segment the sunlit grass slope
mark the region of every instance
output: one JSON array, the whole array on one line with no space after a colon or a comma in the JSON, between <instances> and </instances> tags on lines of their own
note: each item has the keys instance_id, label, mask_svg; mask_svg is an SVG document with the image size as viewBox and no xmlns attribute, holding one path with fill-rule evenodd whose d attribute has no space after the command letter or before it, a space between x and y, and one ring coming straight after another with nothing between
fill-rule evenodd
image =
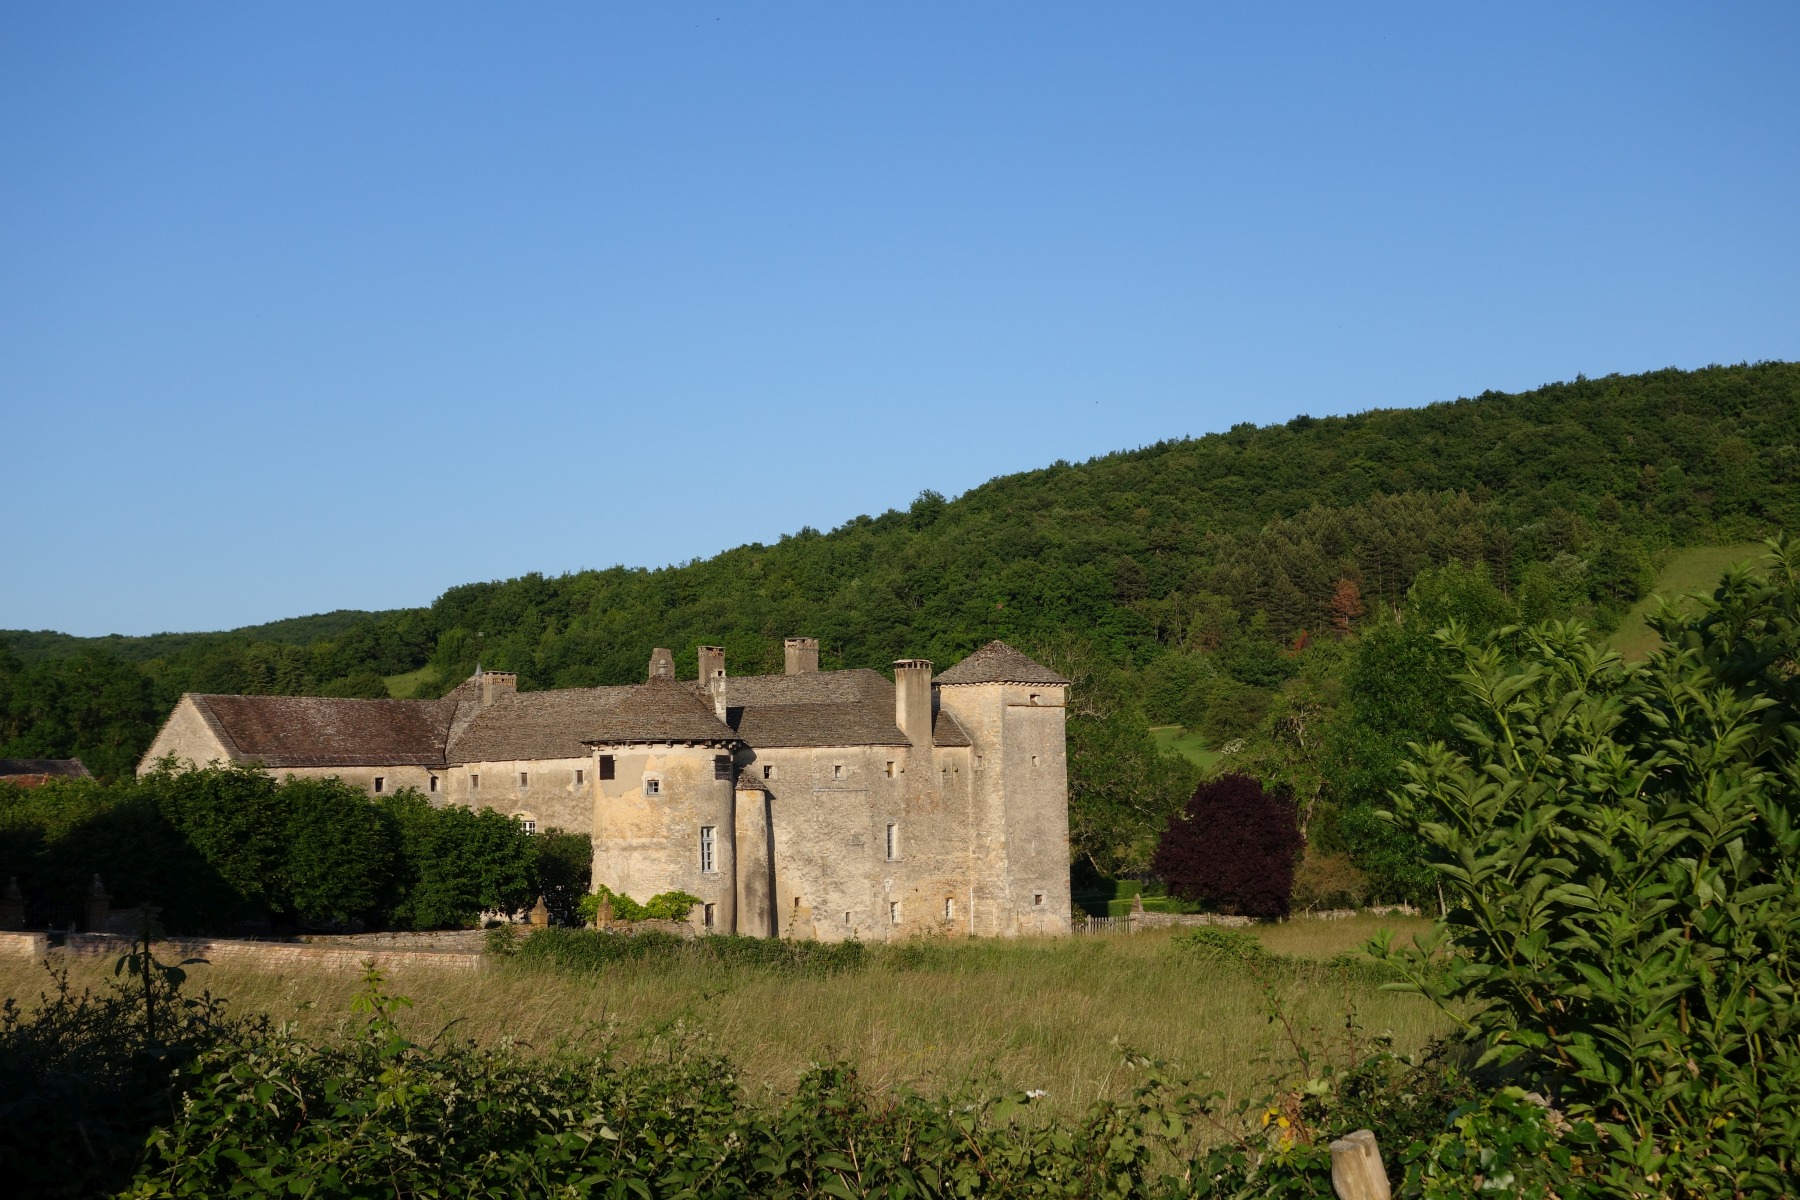
<instances>
[{"instance_id":1,"label":"sunlit grass slope","mask_svg":"<svg viewBox=\"0 0 1800 1200\"><path fill-rule=\"evenodd\" d=\"M1661 639L1645 622L1645 618L1654 613L1659 599L1708 594L1717 586L1721 573L1732 564L1743 561L1760 562L1767 549L1760 543L1752 542L1718 546L1703 546L1677 551L1659 573L1652 594L1635 604L1608 641L1628 661L1641 661L1657 648Z\"/></svg>"}]
</instances>

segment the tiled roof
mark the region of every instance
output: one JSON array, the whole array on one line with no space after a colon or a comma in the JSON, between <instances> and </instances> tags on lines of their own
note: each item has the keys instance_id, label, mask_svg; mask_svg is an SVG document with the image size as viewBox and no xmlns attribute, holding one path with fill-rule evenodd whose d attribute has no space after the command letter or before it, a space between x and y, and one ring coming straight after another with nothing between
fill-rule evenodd
<instances>
[{"instance_id":1,"label":"tiled roof","mask_svg":"<svg viewBox=\"0 0 1800 1200\"><path fill-rule=\"evenodd\" d=\"M935 745L941 747L965 747L972 746L972 741L952 715L940 709L935 715L934 720L933 740Z\"/></svg>"},{"instance_id":2,"label":"tiled roof","mask_svg":"<svg viewBox=\"0 0 1800 1200\"><path fill-rule=\"evenodd\" d=\"M908 738L895 726L893 705L879 706L860 703L826 703L816 704L767 705L728 708L727 718L741 739L753 747L819 747L861 745L908 745Z\"/></svg>"},{"instance_id":3,"label":"tiled roof","mask_svg":"<svg viewBox=\"0 0 1800 1200\"><path fill-rule=\"evenodd\" d=\"M505 694L477 712L452 737L445 758L454 763L584 758L591 752L583 743L599 729L604 717L632 687L599 687Z\"/></svg>"},{"instance_id":4,"label":"tiled roof","mask_svg":"<svg viewBox=\"0 0 1800 1200\"><path fill-rule=\"evenodd\" d=\"M190 698L221 740L234 761L256 761L270 767L441 765L448 728L455 705L434 701L190 694Z\"/></svg>"},{"instance_id":5,"label":"tiled roof","mask_svg":"<svg viewBox=\"0 0 1800 1200\"><path fill-rule=\"evenodd\" d=\"M905 746L910 741L896 724L894 685L879 673L865 669L800 674L727 677L727 718L742 740L754 747L825 747L841 745ZM966 746L971 744L966 734L947 713L938 713L933 738L939 746Z\"/></svg>"},{"instance_id":6,"label":"tiled roof","mask_svg":"<svg viewBox=\"0 0 1800 1200\"><path fill-rule=\"evenodd\" d=\"M0 758L0 777L17 776L56 776L81 778L90 777L90 773L81 759L24 759Z\"/></svg>"},{"instance_id":7,"label":"tiled roof","mask_svg":"<svg viewBox=\"0 0 1800 1200\"><path fill-rule=\"evenodd\" d=\"M878 672L866 668L839 671L813 672L791 675L781 674L728 676L726 681L727 703L733 707L746 706L885 702L891 720L894 710L893 684Z\"/></svg>"},{"instance_id":8,"label":"tiled roof","mask_svg":"<svg viewBox=\"0 0 1800 1200\"><path fill-rule=\"evenodd\" d=\"M660 679L616 690L626 694L602 713L596 729L583 741L616 744L640 742L699 742L736 740L733 731L718 718L704 685L667 679Z\"/></svg>"},{"instance_id":9,"label":"tiled roof","mask_svg":"<svg viewBox=\"0 0 1800 1200\"><path fill-rule=\"evenodd\" d=\"M994 640L938 675L933 682L940 684L975 684L1005 682L1028 684L1067 685L1070 681L1001 641Z\"/></svg>"}]
</instances>

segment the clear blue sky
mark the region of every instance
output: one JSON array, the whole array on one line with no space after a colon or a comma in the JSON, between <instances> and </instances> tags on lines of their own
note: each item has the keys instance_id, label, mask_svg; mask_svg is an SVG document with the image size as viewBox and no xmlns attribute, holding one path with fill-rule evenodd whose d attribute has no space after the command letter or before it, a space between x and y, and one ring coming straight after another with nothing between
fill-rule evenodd
<instances>
[{"instance_id":1,"label":"clear blue sky","mask_svg":"<svg viewBox=\"0 0 1800 1200\"><path fill-rule=\"evenodd\" d=\"M51 4L0 6L0 436L6 447L0 626L98 633L220 628L335 608L422 605L453 583L621 563L655 566L973 486L995 475L1252 421L1403 405L1603 373L1800 355L1800 5L613 4Z\"/></svg>"}]
</instances>

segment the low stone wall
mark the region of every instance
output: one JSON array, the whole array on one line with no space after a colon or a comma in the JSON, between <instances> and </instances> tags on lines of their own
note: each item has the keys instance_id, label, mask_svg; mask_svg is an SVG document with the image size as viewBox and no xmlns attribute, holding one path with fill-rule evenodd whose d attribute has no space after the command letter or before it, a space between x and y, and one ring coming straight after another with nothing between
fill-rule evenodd
<instances>
[{"instance_id":1,"label":"low stone wall","mask_svg":"<svg viewBox=\"0 0 1800 1200\"><path fill-rule=\"evenodd\" d=\"M1151 912L1131 912L1127 918L1132 930L1192 926L1206 926L1245 927L1257 923L1255 919L1247 916L1219 914L1186 914Z\"/></svg>"},{"instance_id":2,"label":"low stone wall","mask_svg":"<svg viewBox=\"0 0 1800 1200\"><path fill-rule=\"evenodd\" d=\"M40 959L45 956L48 946L48 935L40 932L22 932L6 931L0 933L0 958L19 958Z\"/></svg>"},{"instance_id":3,"label":"low stone wall","mask_svg":"<svg viewBox=\"0 0 1800 1200\"><path fill-rule=\"evenodd\" d=\"M384 971L421 969L471 972L480 970L486 958L480 950L456 948L454 942L441 948L415 947L391 948L392 944L361 942L348 938L317 939L306 941L279 941L175 938L154 943L156 956L168 962L197 957L213 965L242 965L265 969L319 969L361 971L369 963ZM67 934L57 948L64 954L94 957L113 957L130 952L134 940L126 936L103 934Z\"/></svg>"}]
</instances>

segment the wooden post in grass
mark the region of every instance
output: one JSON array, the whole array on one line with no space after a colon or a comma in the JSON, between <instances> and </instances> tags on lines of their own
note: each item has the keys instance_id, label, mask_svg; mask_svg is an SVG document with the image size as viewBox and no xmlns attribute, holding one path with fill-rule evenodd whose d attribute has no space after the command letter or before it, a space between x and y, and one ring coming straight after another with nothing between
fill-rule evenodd
<instances>
[{"instance_id":1,"label":"wooden post in grass","mask_svg":"<svg viewBox=\"0 0 1800 1200\"><path fill-rule=\"evenodd\" d=\"M1382 1164L1373 1131L1362 1129L1330 1143L1333 1188L1340 1200L1391 1200L1391 1189Z\"/></svg>"}]
</instances>

